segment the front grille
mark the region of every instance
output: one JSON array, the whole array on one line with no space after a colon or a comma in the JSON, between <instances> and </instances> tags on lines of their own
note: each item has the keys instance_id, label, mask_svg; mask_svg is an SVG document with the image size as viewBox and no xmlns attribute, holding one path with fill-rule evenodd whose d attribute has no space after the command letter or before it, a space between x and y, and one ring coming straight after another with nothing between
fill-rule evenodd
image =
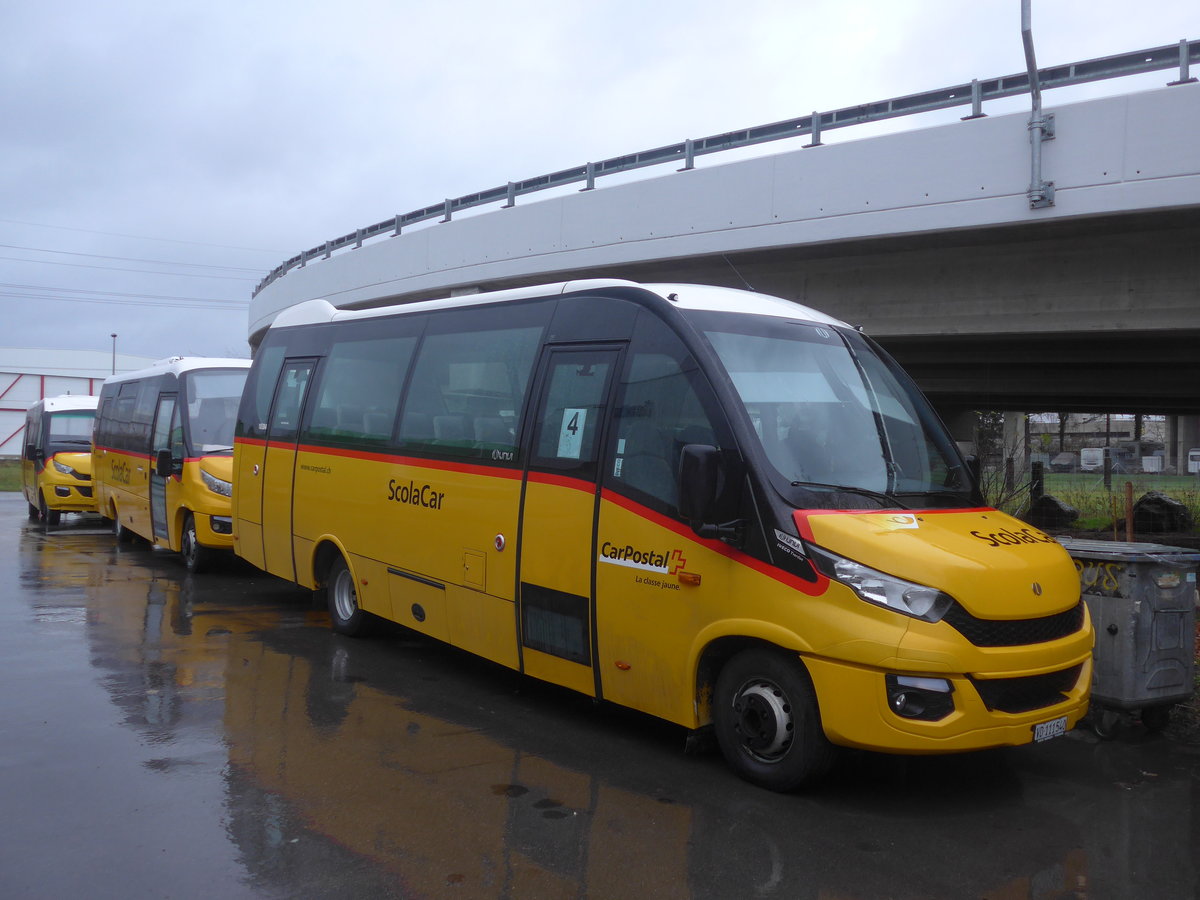
<instances>
[{"instance_id":1,"label":"front grille","mask_svg":"<svg viewBox=\"0 0 1200 900\"><path fill-rule=\"evenodd\" d=\"M1084 605L1081 600L1074 608L1061 613L1041 618L1014 620L981 619L974 616L957 603L952 606L943 619L974 645L983 647L1020 646L1052 641L1077 632L1082 627L1084 616Z\"/></svg>"},{"instance_id":2,"label":"front grille","mask_svg":"<svg viewBox=\"0 0 1200 900\"><path fill-rule=\"evenodd\" d=\"M1054 705L1063 701L1067 693L1077 684L1082 666L1078 665L1068 669L1042 675L1003 679L970 679L988 709L1009 713L1022 713Z\"/></svg>"}]
</instances>

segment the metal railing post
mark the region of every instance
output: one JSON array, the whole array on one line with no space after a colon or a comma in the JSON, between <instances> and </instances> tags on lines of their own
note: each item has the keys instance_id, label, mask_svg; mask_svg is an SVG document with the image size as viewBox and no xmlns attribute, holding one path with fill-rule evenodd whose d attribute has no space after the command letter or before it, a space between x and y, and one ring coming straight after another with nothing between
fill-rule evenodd
<instances>
[{"instance_id":1,"label":"metal railing post","mask_svg":"<svg viewBox=\"0 0 1200 900\"><path fill-rule=\"evenodd\" d=\"M982 86L978 79L973 79L971 83L971 100L972 110L971 114L961 117L962 122L987 116L982 111Z\"/></svg>"},{"instance_id":2,"label":"metal railing post","mask_svg":"<svg viewBox=\"0 0 1200 900\"><path fill-rule=\"evenodd\" d=\"M821 116L819 112L813 111L810 120L810 130L811 140L809 144L803 145L804 148L809 148L822 146L821 135Z\"/></svg>"},{"instance_id":3,"label":"metal railing post","mask_svg":"<svg viewBox=\"0 0 1200 900\"><path fill-rule=\"evenodd\" d=\"M1190 83L1195 83L1198 78L1189 76L1190 68L1190 58L1189 42L1185 39L1181 39L1179 46L1179 80L1168 82L1168 86L1175 86Z\"/></svg>"},{"instance_id":4,"label":"metal railing post","mask_svg":"<svg viewBox=\"0 0 1200 900\"><path fill-rule=\"evenodd\" d=\"M691 170L695 168L694 160L695 154L695 144L693 139L689 138L685 140L684 152L685 156L685 162L683 168L676 170L681 172Z\"/></svg>"}]
</instances>

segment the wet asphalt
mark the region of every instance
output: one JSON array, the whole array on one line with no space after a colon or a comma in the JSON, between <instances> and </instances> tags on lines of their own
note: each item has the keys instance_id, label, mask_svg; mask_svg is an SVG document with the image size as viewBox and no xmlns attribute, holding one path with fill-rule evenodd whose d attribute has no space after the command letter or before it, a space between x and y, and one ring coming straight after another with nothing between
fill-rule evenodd
<instances>
[{"instance_id":1,"label":"wet asphalt","mask_svg":"<svg viewBox=\"0 0 1200 900\"><path fill-rule=\"evenodd\" d=\"M233 561L210 574L189 577L175 556L140 545L120 549L94 518L68 516L47 536L29 522L19 494L0 495L0 898L270 897L665 898L1193 898L1200 896L1200 747L1133 729L1105 743L1083 729L1045 745L952 757L906 758L847 752L826 785L802 795L776 795L743 783L727 771L718 754L685 755L681 730L534 682L397 628L365 641L336 637L309 593Z\"/></svg>"}]
</instances>

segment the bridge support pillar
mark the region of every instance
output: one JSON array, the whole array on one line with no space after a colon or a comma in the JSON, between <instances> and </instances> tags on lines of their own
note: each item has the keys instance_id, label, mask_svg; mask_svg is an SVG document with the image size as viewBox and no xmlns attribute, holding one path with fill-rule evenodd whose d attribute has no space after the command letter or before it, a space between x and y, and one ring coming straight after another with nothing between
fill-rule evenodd
<instances>
[{"instance_id":1,"label":"bridge support pillar","mask_svg":"<svg viewBox=\"0 0 1200 900\"><path fill-rule=\"evenodd\" d=\"M938 410L960 451L965 455L978 455L977 438L978 415L974 410L944 409Z\"/></svg>"},{"instance_id":2,"label":"bridge support pillar","mask_svg":"<svg viewBox=\"0 0 1200 900\"><path fill-rule=\"evenodd\" d=\"M1028 415L1024 412L1005 411L1004 416L1004 422L1002 451L1005 458L1012 458L1015 472L1024 472L1028 469L1029 459Z\"/></svg>"},{"instance_id":3,"label":"bridge support pillar","mask_svg":"<svg viewBox=\"0 0 1200 900\"><path fill-rule=\"evenodd\" d=\"M1194 448L1200 448L1200 416L1190 415L1184 416L1171 416L1168 421L1167 452L1172 457L1169 462L1179 474L1188 474L1188 451Z\"/></svg>"}]
</instances>

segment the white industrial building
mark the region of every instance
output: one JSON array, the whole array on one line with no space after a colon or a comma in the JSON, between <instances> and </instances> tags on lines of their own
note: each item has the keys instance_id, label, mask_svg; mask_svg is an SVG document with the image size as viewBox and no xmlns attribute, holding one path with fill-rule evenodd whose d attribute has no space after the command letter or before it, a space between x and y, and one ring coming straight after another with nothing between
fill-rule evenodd
<instances>
[{"instance_id":1,"label":"white industrial building","mask_svg":"<svg viewBox=\"0 0 1200 900\"><path fill-rule=\"evenodd\" d=\"M25 414L31 404L42 398L66 394L83 395L98 395L103 381L112 374L140 369L155 361L151 358L98 350L76 350L21 348L0 348L0 457L21 456Z\"/></svg>"}]
</instances>

